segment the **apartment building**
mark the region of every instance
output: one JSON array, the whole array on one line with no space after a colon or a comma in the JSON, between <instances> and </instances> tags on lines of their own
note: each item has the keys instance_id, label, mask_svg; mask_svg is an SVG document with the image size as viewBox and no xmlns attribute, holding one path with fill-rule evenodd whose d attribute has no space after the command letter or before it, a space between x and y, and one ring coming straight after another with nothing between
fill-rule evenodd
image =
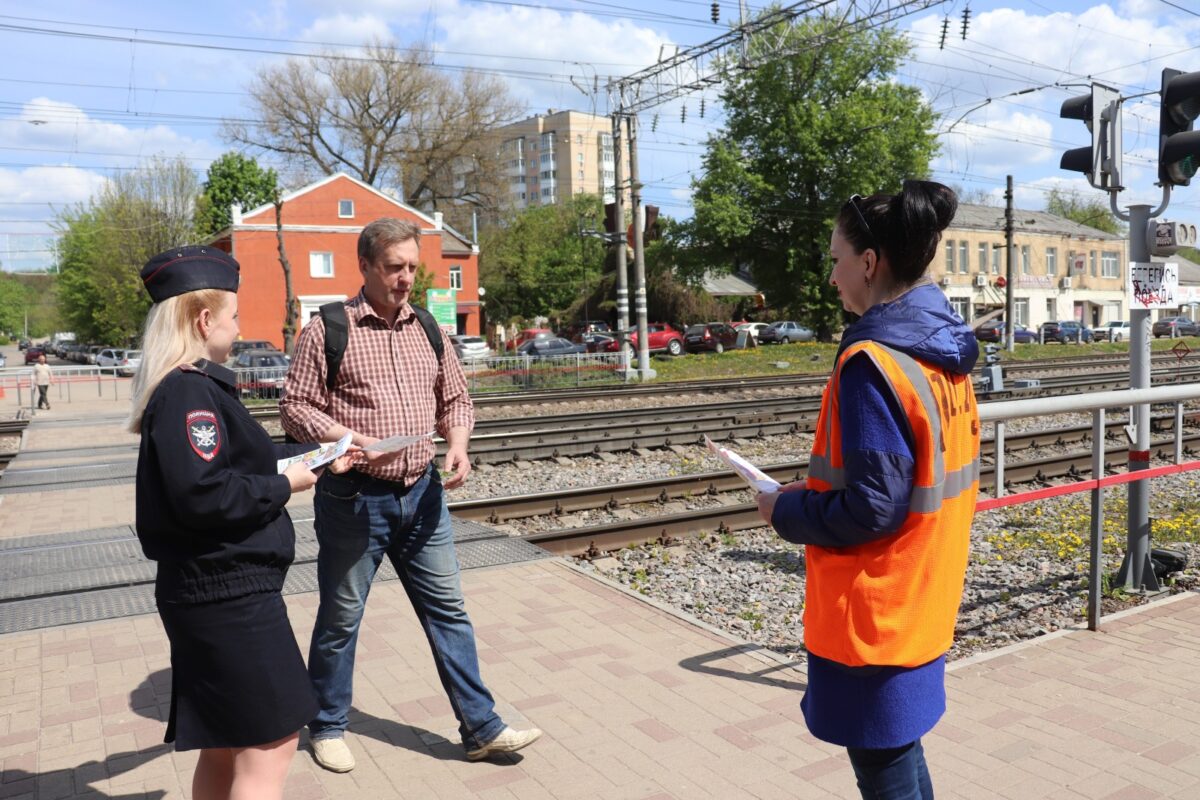
<instances>
[{"instance_id":1,"label":"apartment building","mask_svg":"<svg viewBox=\"0 0 1200 800\"><path fill-rule=\"evenodd\" d=\"M556 111L551 109L544 115L539 115L499 128L505 175L509 182L509 197L512 205L519 208L557 203L574 195L586 193L604 196L606 202L612 202L615 176L611 121L608 117L570 110ZM624 173L628 178L628 149L623 147Z\"/></svg>"},{"instance_id":2,"label":"apartment building","mask_svg":"<svg viewBox=\"0 0 1200 800\"><path fill-rule=\"evenodd\" d=\"M1112 320L1127 319L1129 311L1126 298L1127 240L1043 211L1014 210L1014 315L1017 323L1033 328L1049 320L1078 319L1093 327ZM930 275L940 284L954 308L969 325L1003 312L1006 293L1005 213L1004 208L960 203L954 223L942 234L941 251L930 267Z\"/></svg>"}]
</instances>

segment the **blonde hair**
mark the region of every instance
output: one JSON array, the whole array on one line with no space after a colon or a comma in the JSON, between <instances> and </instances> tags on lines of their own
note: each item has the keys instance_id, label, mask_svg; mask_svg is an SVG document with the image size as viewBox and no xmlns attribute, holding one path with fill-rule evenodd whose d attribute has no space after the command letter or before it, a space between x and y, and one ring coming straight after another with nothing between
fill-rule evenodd
<instances>
[{"instance_id":1,"label":"blonde hair","mask_svg":"<svg viewBox=\"0 0 1200 800\"><path fill-rule=\"evenodd\" d=\"M132 382L132 409L126 427L131 432L140 434L142 419L147 403L162 380L174 369L183 364L190 363L206 355L205 342L196 324L201 312L206 309L215 314L221 310L232 293L222 289L201 289L174 296L152 306L145 321L142 339L142 360Z\"/></svg>"}]
</instances>

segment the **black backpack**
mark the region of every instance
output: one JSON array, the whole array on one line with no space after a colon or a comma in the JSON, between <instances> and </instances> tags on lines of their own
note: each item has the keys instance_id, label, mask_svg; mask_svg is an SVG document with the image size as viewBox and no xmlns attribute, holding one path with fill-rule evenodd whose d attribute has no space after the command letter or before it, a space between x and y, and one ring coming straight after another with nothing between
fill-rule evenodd
<instances>
[{"instance_id":1,"label":"black backpack","mask_svg":"<svg viewBox=\"0 0 1200 800\"><path fill-rule=\"evenodd\" d=\"M320 306L319 312L324 323L325 329L324 350L327 368L326 386L330 391L334 387L348 342L348 319L344 303L340 300ZM426 309L413 305L412 308L435 354L440 366L444 355L444 345L439 326L432 314Z\"/></svg>"}]
</instances>

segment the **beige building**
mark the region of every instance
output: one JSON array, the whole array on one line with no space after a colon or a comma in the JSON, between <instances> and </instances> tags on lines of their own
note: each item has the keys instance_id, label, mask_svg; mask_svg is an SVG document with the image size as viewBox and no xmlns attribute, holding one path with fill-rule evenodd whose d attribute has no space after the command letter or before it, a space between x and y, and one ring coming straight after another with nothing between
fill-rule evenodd
<instances>
[{"instance_id":1,"label":"beige building","mask_svg":"<svg viewBox=\"0 0 1200 800\"><path fill-rule=\"evenodd\" d=\"M538 115L498 129L511 203L518 208L556 203L577 194L597 194L612 202L615 176L610 118L572 110L556 111L551 109L544 115ZM628 147L623 149L624 175L628 180Z\"/></svg>"},{"instance_id":2,"label":"beige building","mask_svg":"<svg viewBox=\"0 0 1200 800\"><path fill-rule=\"evenodd\" d=\"M1126 297L1127 243L1125 239L1042 211L1014 210L1014 314L1016 323L1034 328L1050 320L1079 319L1092 327L1129 317ZM1003 208L961 203L952 226L943 232L941 251L929 270L963 319L970 325L1004 314L1006 264Z\"/></svg>"}]
</instances>

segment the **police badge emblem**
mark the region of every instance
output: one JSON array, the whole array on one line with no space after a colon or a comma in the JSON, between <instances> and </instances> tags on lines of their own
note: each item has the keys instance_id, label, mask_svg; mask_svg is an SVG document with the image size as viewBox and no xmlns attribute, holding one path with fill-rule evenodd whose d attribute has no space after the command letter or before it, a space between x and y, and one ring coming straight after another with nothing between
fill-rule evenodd
<instances>
[{"instance_id":1,"label":"police badge emblem","mask_svg":"<svg viewBox=\"0 0 1200 800\"><path fill-rule=\"evenodd\" d=\"M219 451L221 442L217 418L214 412L206 410L197 410L188 412L185 423L189 442L193 450L204 460L211 462Z\"/></svg>"}]
</instances>

